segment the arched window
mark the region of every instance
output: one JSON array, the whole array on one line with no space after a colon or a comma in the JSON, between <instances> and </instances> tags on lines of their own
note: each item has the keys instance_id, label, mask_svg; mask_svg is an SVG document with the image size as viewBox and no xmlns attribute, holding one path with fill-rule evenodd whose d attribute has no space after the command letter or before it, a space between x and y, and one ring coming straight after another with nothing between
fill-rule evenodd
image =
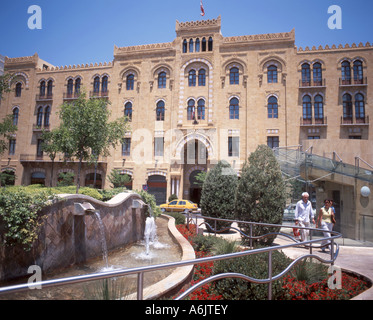
<instances>
[{"instance_id":1,"label":"arched window","mask_svg":"<svg viewBox=\"0 0 373 320\"><path fill-rule=\"evenodd\" d=\"M278 81L278 74L277 67L274 65L272 65L268 67L267 72L267 79L268 83L277 83Z\"/></svg>"},{"instance_id":2,"label":"arched window","mask_svg":"<svg viewBox=\"0 0 373 320\"><path fill-rule=\"evenodd\" d=\"M232 67L230 70L230 83L231 85L238 84L239 84L239 69L236 67Z\"/></svg>"},{"instance_id":3,"label":"arched window","mask_svg":"<svg viewBox=\"0 0 373 320\"><path fill-rule=\"evenodd\" d=\"M40 97L44 97L45 95L46 88L46 84L45 81L42 81L40 84Z\"/></svg>"},{"instance_id":4,"label":"arched window","mask_svg":"<svg viewBox=\"0 0 373 320\"><path fill-rule=\"evenodd\" d=\"M196 39L195 48L195 52L199 52L200 50L200 42L199 38Z\"/></svg>"},{"instance_id":5,"label":"arched window","mask_svg":"<svg viewBox=\"0 0 373 320\"><path fill-rule=\"evenodd\" d=\"M196 71L193 69L189 71L189 84L190 88L192 86L196 86Z\"/></svg>"},{"instance_id":6,"label":"arched window","mask_svg":"<svg viewBox=\"0 0 373 320\"><path fill-rule=\"evenodd\" d=\"M17 107L16 106L13 110L13 121L12 121L14 126L17 126L18 125L19 113L19 108Z\"/></svg>"},{"instance_id":7,"label":"arched window","mask_svg":"<svg viewBox=\"0 0 373 320\"><path fill-rule=\"evenodd\" d=\"M197 109L197 119L200 120L205 120L205 101L203 99L199 99L201 100L198 100Z\"/></svg>"},{"instance_id":8,"label":"arched window","mask_svg":"<svg viewBox=\"0 0 373 320\"><path fill-rule=\"evenodd\" d=\"M195 118L195 101L192 99L191 98L188 102L187 113L187 120L194 120Z\"/></svg>"},{"instance_id":9,"label":"arched window","mask_svg":"<svg viewBox=\"0 0 373 320\"><path fill-rule=\"evenodd\" d=\"M362 84L363 82L363 66L361 61L360 60L356 60L353 65L354 74L354 78L355 84Z\"/></svg>"},{"instance_id":10,"label":"arched window","mask_svg":"<svg viewBox=\"0 0 373 320\"><path fill-rule=\"evenodd\" d=\"M206 73L205 69L200 69L198 73L198 86L205 86L206 74Z\"/></svg>"},{"instance_id":11,"label":"arched window","mask_svg":"<svg viewBox=\"0 0 373 320\"><path fill-rule=\"evenodd\" d=\"M106 76L105 75L102 79L102 87L101 91L104 93L107 93L108 89L108 77Z\"/></svg>"},{"instance_id":12,"label":"arched window","mask_svg":"<svg viewBox=\"0 0 373 320\"><path fill-rule=\"evenodd\" d=\"M192 53L193 53L194 49L194 43L193 39L190 39L189 42L189 52Z\"/></svg>"},{"instance_id":13,"label":"arched window","mask_svg":"<svg viewBox=\"0 0 373 320\"><path fill-rule=\"evenodd\" d=\"M160 72L158 75L158 88L166 88L166 73L164 72Z\"/></svg>"},{"instance_id":14,"label":"arched window","mask_svg":"<svg viewBox=\"0 0 373 320\"><path fill-rule=\"evenodd\" d=\"M312 108L311 97L308 95L307 95L303 97L303 120L310 121L312 120Z\"/></svg>"},{"instance_id":15,"label":"arched window","mask_svg":"<svg viewBox=\"0 0 373 320\"><path fill-rule=\"evenodd\" d=\"M202 52L205 52L206 51L206 47L207 43L205 36L202 40Z\"/></svg>"},{"instance_id":16,"label":"arched window","mask_svg":"<svg viewBox=\"0 0 373 320\"><path fill-rule=\"evenodd\" d=\"M49 80L47 84L47 96L50 97L52 96L53 92L53 81L51 80Z\"/></svg>"},{"instance_id":17,"label":"arched window","mask_svg":"<svg viewBox=\"0 0 373 320\"><path fill-rule=\"evenodd\" d=\"M73 93L73 79L69 79L67 83L67 93L68 95L72 95Z\"/></svg>"},{"instance_id":18,"label":"arched window","mask_svg":"<svg viewBox=\"0 0 373 320\"><path fill-rule=\"evenodd\" d=\"M239 119L239 100L237 98L233 98L230 100L229 111L229 119Z\"/></svg>"},{"instance_id":19,"label":"arched window","mask_svg":"<svg viewBox=\"0 0 373 320\"><path fill-rule=\"evenodd\" d=\"M164 121L165 113L165 105L164 101L160 101L157 103L156 110L156 120L159 121Z\"/></svg>"},{"instance_id":20,"label":"arched window","mask_svg":"<svg viewBox=\"0 0 373 320\"><path fill-rule=\"evenodd\" d=\"M317 62L313 64L313 77L314 85L317 86L321 86L322 84L322 68L321 64Z\"/></svg>"},{"instance_id":21,"label":"arched window","mask_svg":"<svg viewBox=\"0 0 373 320\"><path fill-rule=\"evenodd\" d=\"M126 89L129 90L134 90L134 76L133 74L129 74L126 79Z\"/></svg>"},{"instance_id":22,"label":"arched window","mask_svg":"<svg viewBox=\"0 0 373 320\"><path fill-rule=\"evenodd\" d=\"M183 44L183 48L182 49L183 53L187 53L187 50L188 44L186 39L184 39Z\"/></svg>"},{"instance_id":23,"label":"arched window","mask_svg":"<svg viewBox=\"0 0 373 320\"><path fill-rule=\"evenodd\" d=\"M317 95L315 98L314 103L314 114L315 120L323 120L324 116L323 103L323 98L321 95Z\"/></svg>"},{"instance_id":24,"label":"arched window","mask_svg":"<svg viewBox=\"0 0 373 320\"><path fill-rule=\"evenodd\" d=\"M22 91L22 83L18 82L15 87L15 96L17 97L21 97Z\"/></svg>"},{"instance_id":25,"label":"arched window","mask_svg":"<svg viewBox=\"0 0 373 320\"><path fill-rule=\"evenodd\" d=\"M100 77L98 76L97 75L94 79L93 89L94 93L98 93L100 89Z\"/></svg>"},{"instance_id":26,"label":"arched window","mask_svg":"<svg viewBox=\"0 0 373 320\"><path fill-rule=\"evenodd\" d=\"M44 127L49 127L50 125L50 108L48 105L45 109L44 114Z\"/></svg>"},{"instance_id":27,"label":"arched window","mask_svg":"<svg viewBox=\"0 0 373 320\"><path fill-rule=\"evenodd\" d=\"M208 51L212 51L213 49L213 40L211 36L208 41Z\"/></svg>"},{"instance_id":28,"label":"arched window","mask_svg":"<svg viewBox=\"0 0 373 320\"><path fill-rule=\"evenodd\" d=\"M39 127L41 127L43 122L42 123L43 115L43 107L40 106L38 109L37 114L37 121L36 125Z\"/></svg>"},{"instance_id":29,"label":"arched window","mask_svg":"<svg viewBox=\"0 0 373 320\"><path fill-rule=\"evenodd\" d=\"M310 74L310 65L308 63L304 63L302 66L302 85L305 86L310 86L311 79Z\"/></svg>"},{"instance_id":30,"label":"arched window","mask_svg":"<svg viewBox=\"0 0 373 320\"><path fill-rule=\"evenodd\" d=\"M359 93L355 95L355 115L357 122L362 122L364 119L365 121L365 107L364 96L361 94Z\"/></svg>"},{"instance_id":31,"label":"arched window","mask_svg":"<svg viewBox=\"0 0 373 320\"><path fill-rule=\"evenodd\" d=\"M351 69L349 61L344 61L342 64L342 70L341 68L342 76L342 84L346 85L351 84Z\"/></svg>"},{"instance_id":32,"label":"arched window","mask_svg":"<svg viewBox=\"0 0 373 320\"><path fill-rule=\"evenodd\" d=\"M352 122L353 113L352 104L352 98L350 94L347 93L343 95L343 117L344 121L349 123Z\"/></svg>"},{"instance_id":33,"label":"arched window","mask_svg":"<svg viewBox=\"0 0 373 320\"><path fill-rule=\"evenodd\" d=\"M271 96L268 100L268 118L278 118L278 101L276 97L275 96Z\"/></svg>"},{"instance_id":34,"label":"arched window","mask_svg":"<svg viewBox=\"0 0 373 320\"><path fill-rule=\"evenodd\" d=\"M132 104L131 102L127 102L125 105L124 114L128 119L130 122L132 119Z\"/></svg>"},{"instance_id":35,"label":"arched window","mask_svg":"<svg viewBox=\"0 0 373 320\"><path fill-rule=\"evenodd\" d=\"M75 81L75 93L80 93L81 83L81 79L79 78L78 77Z\"/></svg>"}]
</instances>

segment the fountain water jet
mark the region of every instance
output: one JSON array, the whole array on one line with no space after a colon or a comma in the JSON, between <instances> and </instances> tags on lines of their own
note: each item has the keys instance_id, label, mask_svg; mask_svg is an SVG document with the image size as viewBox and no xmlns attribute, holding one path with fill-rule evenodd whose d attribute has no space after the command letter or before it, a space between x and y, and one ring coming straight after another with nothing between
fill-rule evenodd
<instances>
[{"instance_id":1,"label":"fountain water jet","mask_svg":"<svg viewBox=\"0 0 373 320\"><path fill-rule=\"evenodd\" d=\"M96 217L98 221L100 232L102 248L103 259L105 263L106 267L105 269L104 267L104 271L109 269L108 262L108 251L106 242L104 226L99 211L94 211Z\"/></svg>"}]
</instances>

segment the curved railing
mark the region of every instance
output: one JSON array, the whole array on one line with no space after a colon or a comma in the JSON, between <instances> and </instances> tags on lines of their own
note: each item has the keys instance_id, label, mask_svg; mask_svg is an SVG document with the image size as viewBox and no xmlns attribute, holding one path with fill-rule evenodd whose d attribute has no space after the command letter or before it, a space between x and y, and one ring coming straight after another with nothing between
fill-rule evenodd
<instances>
[{"instance_id":1,"label":"curved railing","mask_svg":"<svg viewBox=\"0 0 373 320\"><path fill-rule=\"evenodd\" d=\"M238 278L255 283L268 284L268 299L272 300L272 283L282 277L291 270L292 267L300 261L309 258L314 258L324 263L333 265L339 253L339 245L333 240L340 238L341 234L334 231L330 231L331 236L317 239L312 239L312 233L316 231L322 232L321 229L301 227L299 226L288 226L223 219L207 217L200 215L194 215L191 217L188 213L187 222L188 227L192 219L196 219L195 223L198 227L204 224L210 227L215 234L232 229L237 231L250 240L250 247L252 247L252 241L257 239L275 235L280 235L291 239L294 243L247 250L233 253L168 263L127 269L120 269L91 274L58 279L49 280L0 288L0 294L11 293L40 287L45 288L57 286L67 285L116 277L137 274L137 299L142 301L144 288L144 273L148 272L216 261L263 253L268 253L268 278L264 279L259 279L253 278L247 275L236 273L224 273L215 275L205 279L192 286L175 300L179 300L184 298L196 289L210 282L225 278ZM308 247L311 253L300 256L291 263L280 273L272 277L272 252L277 250L289 248L302 245ZM301 242L292 237L287 234L279 232L269 233L258 237L252 236L252 227L257 225L271 227L306 229L310 230L310 240ZM220 230L216 229L216 221L235 222L249 225L250 235L245 234L239 229L231 226ZM330 259L326 260L312 253L313 248L321 248L321 245L316 246L314 245L323 241L328 241L331 248L330 253ZM214 229L206 220L210 220L214 221L215 227ZM198 225L198 218L202 218L204 221Z\"/></svg>"}]
</instances>

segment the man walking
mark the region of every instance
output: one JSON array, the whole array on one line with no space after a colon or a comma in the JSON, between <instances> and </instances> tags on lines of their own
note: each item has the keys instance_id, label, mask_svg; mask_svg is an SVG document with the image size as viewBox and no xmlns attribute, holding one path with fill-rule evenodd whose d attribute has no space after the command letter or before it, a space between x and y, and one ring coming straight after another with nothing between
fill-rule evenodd
<instances>
[{"instance_id":1,"label":"man walking","mask_svg":"<svg viewBox=\"0 0 373 320\"><path fill-rule=\"evenodd\" d=\"M302 193L302 200L298 201L296 205L295 212L295 216L296 224L298 224L302 227L310 227L310 220L312 220L312 223L315 223L313 210L312 209L312 205L310 201L309 200L309 195L307 192L303 192L305 193ZM301 241L307 241L309 233L309 230L304 229L300 229L301 239Z\"/></svg>"}]
</instances>

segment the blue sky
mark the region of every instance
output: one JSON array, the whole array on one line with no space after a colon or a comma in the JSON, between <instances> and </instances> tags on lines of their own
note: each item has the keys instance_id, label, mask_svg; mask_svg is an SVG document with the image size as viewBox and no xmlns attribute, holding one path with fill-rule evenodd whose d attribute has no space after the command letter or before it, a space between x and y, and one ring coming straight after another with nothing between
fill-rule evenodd
<instances>
[{"instance_id":1,"label":"blue sky","mask_svg":"<svg viewBox=\"0 0 373 320\"><path fill-rule=\"evenodd\" d=\"M216 18L221 15L223 36L233 36L292 31L295 27L297 47L340 44L366 42L373 42L373 0L262 0L203 0L206 16L200 17L200 0L102 0L98 1L78 0L0 0L0 29L2 33L0 43L0 54L11 57L27 56L36 53L43 59L57 66L112 61L114 45L127 46L173 41L175 37L175 20L182 22ZM330 16L327 9L332 5L339 5L342 10L342 30L329 30L327 23ZM31 5L39 5L42 11L42 30L32 30L28 29L28 19L32 16L26 12Z\"/></svg>"}]
</instances>

